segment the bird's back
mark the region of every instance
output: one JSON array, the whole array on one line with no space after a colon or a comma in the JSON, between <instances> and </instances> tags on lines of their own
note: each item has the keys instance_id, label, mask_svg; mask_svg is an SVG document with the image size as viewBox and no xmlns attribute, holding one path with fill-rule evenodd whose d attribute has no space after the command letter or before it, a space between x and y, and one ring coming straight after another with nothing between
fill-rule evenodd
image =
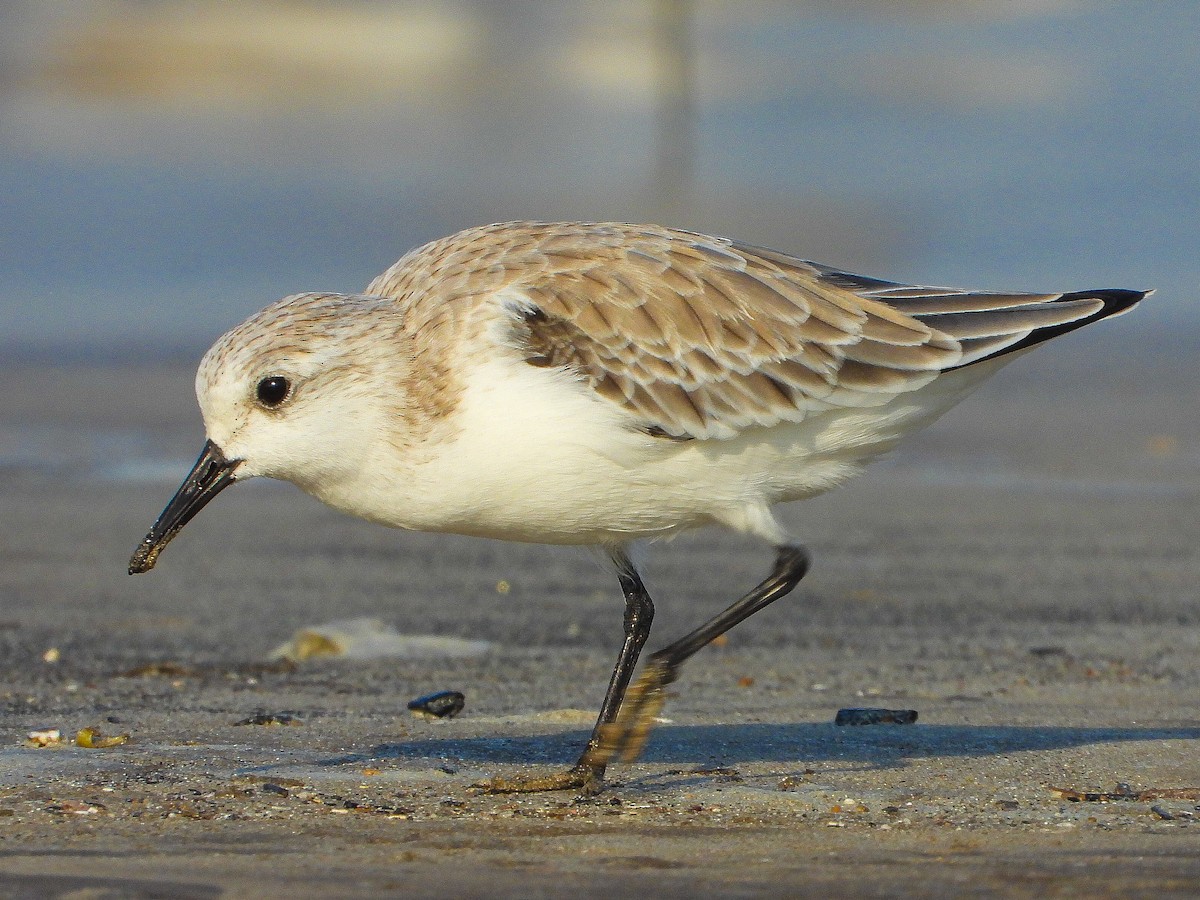
<instances>
[{"instance_id":1,"label":"bird's back","mask_svg":"<svg viewBox=\"0 0 1200 900\"><path fill-rule=\"evenodd\" d=\"M763 513L773 503L810 496L839 484L907 433L935 419L1017 351L1132 307L1145 293L1115 290L1035 294L976 292L904 285L850 274L759 247L656 226L572 223L506 223L463 232L413 251L372 283L367 293L397 298L426 367L452 370L459 402L456 435L415 480L426 493L403 504L423 507L417 527L547 542L614 543L713 521L764 534Z\"/></svg>"}]
</instances>

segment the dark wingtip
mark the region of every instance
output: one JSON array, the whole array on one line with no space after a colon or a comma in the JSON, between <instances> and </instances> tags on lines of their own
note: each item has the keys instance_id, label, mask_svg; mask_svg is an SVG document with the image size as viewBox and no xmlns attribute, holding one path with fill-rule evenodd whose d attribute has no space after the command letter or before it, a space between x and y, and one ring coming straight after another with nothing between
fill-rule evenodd
<instances>
[{"instance_id":1,"label":"dark wingtip","mask_svg":"<svg viewBox=\"0 0 1200 900\"><path fill-rule=\"evenodd\" d=\"M993 353L966 363L950 367L942 371L952 371L1036 346L1049 340L1106 318L1122 315L1132 310L1140 301L1154 292L1153 290L1099 289L1065 293L1054 299L1054 303L1084 300L1100 300L1104 305L1091 315L1058 325L1035 329L1021 340L1000 349Z\"/></svg>"},{"instance_id":2,"label":"dark wingtip","mask_svg":"<svg viewBox=\"0 0 1200 900\"><path fill-rule=\"evenodd\" d=\"M1064 302L1082 300L1102 300L1103 306L1093 314L1077 320L1046 328L1036 329L1022 341L1007 348L1002 352L1010 352L1039 344L1058 336L1086 326L1103 319L1123 314L1130 311L1145 297L1153 292L1122 289L1101 289L1066 293L1053 302Z\"/></svg>"},{"instance_id":3,"label":"dark wingtip","mask_svg":"<svg viewBox=\"0 0 1200 900\"><path fill-rule=\"evenodd\" d=\"M1089 291L1078 291L1063 294L1056 302L1091 299L1098 299L1105 303L1103 307L1093 315L1076 323L1070 323L1071 327L1078 327L1088 323L1129 311L1141 300L1153 293L1153 290L1102 289Z\"/></svg>"}]
</instances>

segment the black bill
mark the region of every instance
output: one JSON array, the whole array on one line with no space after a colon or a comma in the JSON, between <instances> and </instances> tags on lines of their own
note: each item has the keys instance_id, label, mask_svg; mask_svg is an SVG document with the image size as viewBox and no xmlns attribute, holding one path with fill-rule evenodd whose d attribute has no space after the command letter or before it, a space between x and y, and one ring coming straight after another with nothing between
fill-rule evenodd
<instances>
[{"instance_id":1,"label":"black bill","mask_svg":"<svg viewBox=\"0 0 1200 900\"><path fill-rule=\"evenodd\" d=\"M154 566L159 554L175 535L214 497L223 489L234 481L234 471L241 460L227 460L216 444L208 440L191 471L131 557L128 572L132 574L144 573Z\"/></svg>"}]
</instances>

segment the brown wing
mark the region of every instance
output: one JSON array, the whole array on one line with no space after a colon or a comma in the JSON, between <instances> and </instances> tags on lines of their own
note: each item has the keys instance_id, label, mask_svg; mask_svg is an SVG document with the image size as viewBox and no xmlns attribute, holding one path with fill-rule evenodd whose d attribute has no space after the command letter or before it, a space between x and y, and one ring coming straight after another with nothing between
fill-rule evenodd
<instances>
[{"instance_id":1,"label":"brown wing","mask_svg":"<svg viewBox=\"0 0 1200 900\"><path fill-rule=\"evenodd\" d=\"M634 411L650 431L672 437L729 437L748 427L794 421L831 406L875 406L928 383L941 372L1007 351L1112 312L1104 294L992 294L907 286L855 276L781 254L704 236L662 229L609 226L597 232L548 234L538 245L547 262L539 276L513 284L521 299L513 304L530 364L571 367L603 396ZM1130 302L1136 292L1114 292Z\"/></svg>"},{"instance_id":2,"label":"brown wing","mask_svg":"<svg viewBox=\"0 0 1200 900\"><path fill-rule=\"evenodd\" d=\"M779 253L707 236L647 225L507 223L463 232L410 254L367 290L397 296L436 281L442 304L466 297L503 302L513 324L512 340L532 365L570 368L602 396L630 410L649 432L675 438L728 438L747 428L793 421L831 407L875 406L929 383L941 372L1015 350L1127 308L1144 294L1118 290L1070 294L996 294L909 286L849 274Z\"/></svg>"}]
</instances>

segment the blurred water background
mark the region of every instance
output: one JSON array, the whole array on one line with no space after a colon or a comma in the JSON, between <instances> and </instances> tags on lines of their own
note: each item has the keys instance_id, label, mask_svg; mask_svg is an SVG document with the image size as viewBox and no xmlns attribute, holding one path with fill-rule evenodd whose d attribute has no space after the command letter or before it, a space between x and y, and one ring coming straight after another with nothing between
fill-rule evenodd
<instances>
[{"instance_id":1,"label":"blurred water background","mask_svg":"<svg viewBox=\"0 0 1200 900\"><path fill-rule=\"evenodd\" d=\"M1116 327L1077 337L1075 346L1174 354L1196 350L1200 173L1200 2L1115 3L1089 0L764 0L730 3L707 0L348 2L201 2L85 0L68 4L10 0L0 6L0 351L7 360L194 358L223 330L277 297L307 289L357 290L411 246L473 224L517 218L652 220L732 236L862 272L913 282L1016 289L1159 288L1154 302Z\"/></svg>"}]
</instances>

